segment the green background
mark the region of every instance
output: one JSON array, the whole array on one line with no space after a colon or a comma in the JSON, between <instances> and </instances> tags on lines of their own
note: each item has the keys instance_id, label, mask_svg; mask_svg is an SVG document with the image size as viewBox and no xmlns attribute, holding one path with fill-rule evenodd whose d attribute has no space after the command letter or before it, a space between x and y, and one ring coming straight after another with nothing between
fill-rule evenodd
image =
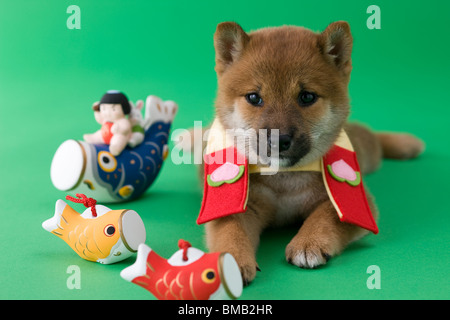
<instances>
[{"instance_id":1,"label":"green background","mask_svg":"<svg viewBox=\"0 0 450 320\"><path fill-rule=\"evenodd\" d=\"M230 20L240 23L246 31L268 26L298 25L321 31L332 21L345 20L350 23L354 37L353 70L350 91L353 107L351 118L378 130L404 131L414 133L426 142L426 152L414 161L385 161L379 171L364 179L376 198L381 214L378 235L370 235L355 243L325 266L314 270L299 269L285 262L284 249L297 230L293 228L269 230L263 234L257 260L262 270L251 285L244 289L241 299L449 299L449 180L450 176L449 119L449 24L450 2L433 0L423 1L302 1L130 1L0 1L0 299L154 299L148 292L123 280L118 273L133 262L134 258L112 265L102 265L82 260L64 243L42 229L41 223L53 215L55 201L67 195L55 189L50 180L50 162L57 147L66 139L82 139L82 134L98 130L90 106L108 89L120 89L134 102L151 94L179 102L179 112L173 124L174 129L192 127L194 120L211 121L216 88L212 37L217 23ZM177 240L182 238L191 242L193 246L205 250L203 227L195 224L202 197L194 165L174 165L168 158L155 184L139 200L109 206L114 209L127 208L136 210L144 220L147 231L147 244L166 259L177 250ZM77 4L81 10L81 30L69 30L66 26L67 6ZM366 26L367 6L377 4L381 10L381 30L369 30ZM81 269L81 290L68 290L66 268L75 264ZM381 289L368 290L366 283L368 278L367 267L377 264L381 271ZM84 206L73 204L78 211L84 210Z\"/></svg>"}]
</instances>

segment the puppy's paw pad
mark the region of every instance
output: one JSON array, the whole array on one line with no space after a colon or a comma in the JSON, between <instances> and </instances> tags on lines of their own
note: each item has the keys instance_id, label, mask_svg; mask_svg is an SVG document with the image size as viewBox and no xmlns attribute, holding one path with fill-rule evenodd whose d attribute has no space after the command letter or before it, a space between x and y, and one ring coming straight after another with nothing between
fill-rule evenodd
<instances>
[{"instance_id":1,"label":"puppy's paw pad","mask_svg":"<svg viewBox=\"0 0 450 320\"><path fill-rule=\"evenodd\" d=\"M316 268L322 265L326 264L329 258L329 255L325 254L319 254L312 252L304 251L300 251L302 252L297 253L293 258L289 260L290 263L299 267L311 269Z\"/></svg>"},{"instance_id":2,"label":"puppy's paw pad","mask_svg":"<svg viewBox=\"0 0 450 320\"><path fill-rule=\"evenodd\" d=\"M298 246L288 245L286 252L286 258L288 262L301 268L307 268L309 269L316 268L327 263L327 262L332 256L318 246Z\"/></svg>"}]
</instances>

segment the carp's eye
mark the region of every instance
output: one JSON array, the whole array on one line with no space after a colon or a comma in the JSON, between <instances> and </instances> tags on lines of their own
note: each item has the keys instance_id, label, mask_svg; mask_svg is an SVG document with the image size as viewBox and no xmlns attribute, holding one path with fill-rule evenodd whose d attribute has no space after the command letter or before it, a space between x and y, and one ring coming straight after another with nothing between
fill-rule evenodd
<instances>
[{"instance_id":1,"label":"carp's eye","mask_svg":"<svg viewBox=\"0 0 450 320\"><path fill-rule=\"evenodd\" d=\"M114 226L115 225L109 224L111 225L107 225L104 229L104 234L109 237L114 235L114 234L116 230Z\"/></svg>"},{"instance_id":2,"label":"carp's eye","mask_svg":"<svg viewBox=\"0 0 450 320\"><path fill-rule=\"evenodd\" d=\"M98 162L102 170L106 172L111 172L115 170L117 166L117 162L115 157L110 153L106 151L102 151L98 153Z\"/></svg>"},{"instance_id":3,"label":"carp's eye","mask_svg":"<svg viewBox=\"0 0 450 320\"><path fill-rule=\"evenodd\" d=\"M216 277L215 271L212 269L207 269L203 271L201 276L202 280L206 283L210 283L214 282L214 281Z\"/></svg>"}]
</instances>

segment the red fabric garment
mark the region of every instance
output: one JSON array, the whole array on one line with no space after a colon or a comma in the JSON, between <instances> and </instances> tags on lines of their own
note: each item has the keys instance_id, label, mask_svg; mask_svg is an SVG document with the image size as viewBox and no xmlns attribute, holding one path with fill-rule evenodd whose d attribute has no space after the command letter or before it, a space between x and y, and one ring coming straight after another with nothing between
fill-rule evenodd
<instances>
[{"instance_id":1,"label":"red fabric garment","mask_svg":"<svg viewBox=\"0 0 450 320\"><path fill-rule=\"evenodd\" d=\"M372 215L367 199L361 177L360 169L356 157L356 153L350 150L334 145L330 151L322 158L322 170L323 180L330 198L342 222L350 223L361 227L371 231L376 234L378 233L378 228ZM231 160L225 155L232 153L237 158L238 152L233 146L229 148L214 152L205 156L205 168L204 191L201 210L196 223L201 224L219 218L233 214L245 212L246 208L249 182L248 179L248 166L247 161L244 157L244 163L232 162L235 164L244 164L245 168L244 174L238 179L228 183L224 183L219 186L211 186L208 182L208 175L210 175L225 162ZM346 171L341 168L347 169L351 174L345 177L355 176L358 178L350 181L340 177L339 174ZM331 168L334 162L340 162L341 171L337 174L328 168L329 165ZM209 163L211 158L215 159L215 162Z\"/></svg>"},{"instance_id":2,"label":"red fabric garment","mask_svg":"<svg viewBox=\"0 0 450 320\"><path fill-rule=\"evenodd\" d=\"M225 216L233 214L245 212L246 206L248 187L248 168L247 161L234 147L230 147L205 156L205 162L204 166L205 170L204 189L202 205L200 213L196 223L200 224ZM224 183L219 186L213 186L209 185L207 177L226 162L233 163L237 165L245 165L245 172L233 183Z\"/></svg>"},{"instance_id":3,"label":"red fabric garment","mask_svg":"<svg viewBox=\"0 0 450 320\"><path fill-rule=\"evenodd\" d=\"M368 204L366 195L362 181L355 186L351 185L346 181L340 181L334 178L327 167L337 161L343 160L356 172L360 175L360 171L355 152L334 145L331 150L327 153L323 159L323 166L322 170L324 177L324 182L326 182L329 191L328 193L336 209L340 212L339 216L341 221L357 225L371 231L375 234L378 234L378 229Z\"/></svg>"}]
</instances>

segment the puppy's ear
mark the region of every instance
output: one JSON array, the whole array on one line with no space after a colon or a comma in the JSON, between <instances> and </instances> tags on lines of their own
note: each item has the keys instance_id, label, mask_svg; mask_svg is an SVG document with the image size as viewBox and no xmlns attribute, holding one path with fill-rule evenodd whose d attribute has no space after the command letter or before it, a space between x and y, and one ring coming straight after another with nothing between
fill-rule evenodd
<instances>
[{"instance_id":1,"label":"puppy's ear","mask_svg":"<svg viewBox=\"0 0 450 320\"><path fill-rule=\"evenodd\" d=\"M349 75L351 71L351 56L353 40L350 30L350 27L348 23L344 21L339 21L330 24L321 34L321 43L326 59L338 67L345 75Z\"/></svg>"},{"instance_id":2,"label":"puppy's ear","mask_svg":"<svg viewBox=\"0 0 450 320\"><path fill-rule=\"evenodd\" d=\"M242 53L244 48L249 41L249 37L244 31L240 25L234 22L224 22L219 24L214 35L214 43L216 55L216 72L221 75L227 68L230 65L234 62L240 57Z\"/></svg>"}]
</instances>

